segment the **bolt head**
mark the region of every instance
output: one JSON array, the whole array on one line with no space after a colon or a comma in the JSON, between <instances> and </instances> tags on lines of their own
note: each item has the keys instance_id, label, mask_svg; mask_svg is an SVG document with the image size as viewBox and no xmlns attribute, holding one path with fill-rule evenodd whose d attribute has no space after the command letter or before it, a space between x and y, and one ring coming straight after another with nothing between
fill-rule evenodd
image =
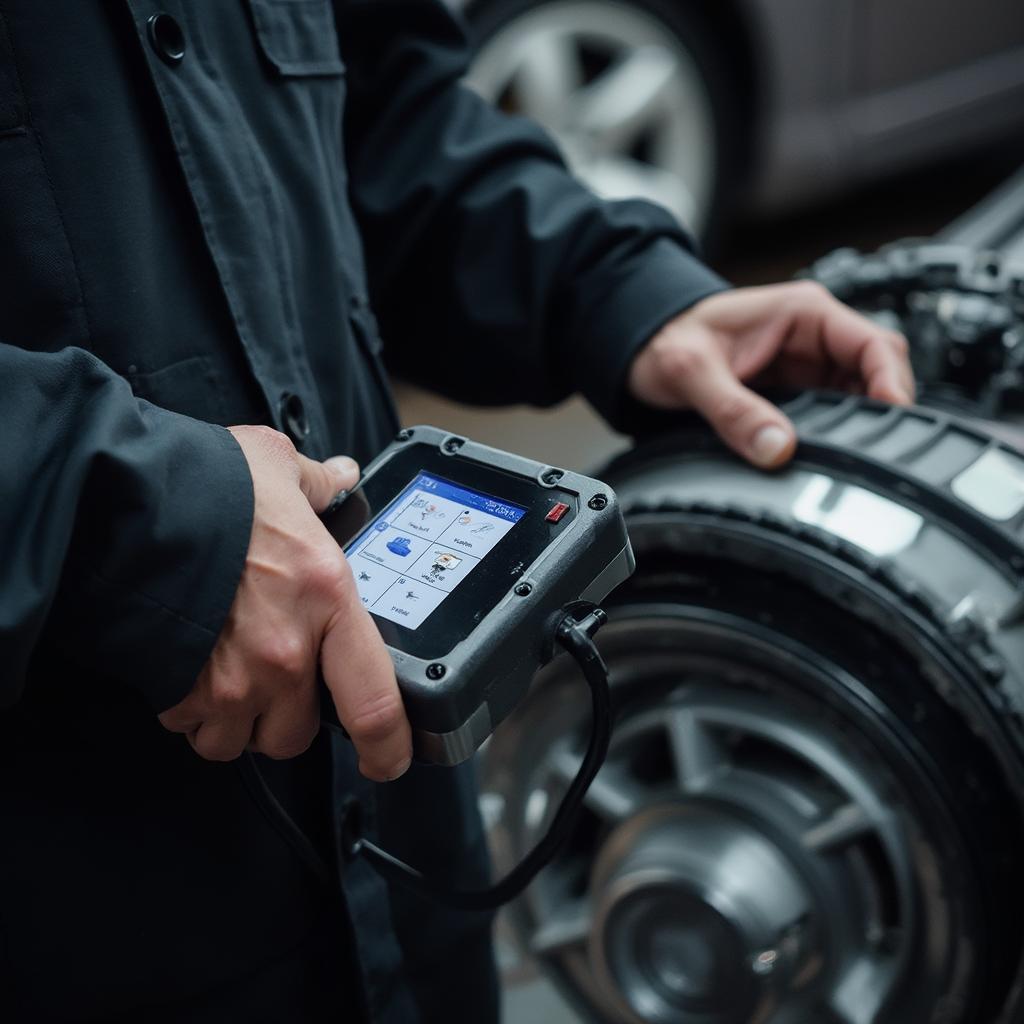
<instances>
[{"instance_id":1,"label":"bolt head","mask_svg":"<svg viewBox=\"0 0 1024 1024\"><path fill-rule=\"evenodd\" d=\"M426 674L429 679L434 680L440 680L446 673L446 667L440 663L430 663L426 669Z\"/></svg>"},{"instance_id":2,"label":"bolt head","mask_svg":"<svg viewBox=\"0 0 1024 1024\"><path fill-rule=\"evenodd\" d=\"M602 494L597 494L592 497L588 503L589 508L596 510L602 510L608 506L608 499L606 495Z\"/></svg>"},{"instance_id":3,"label":"bolt head","mask_svg":"<svg viewBox=\"0 0 1024 1024\"><path fill-rule=\"evenodd\" d=\"M530 594L532 590L532 585L527 582L519 582L513 590L516 595L524 597Z\"/></svg>"}]
</instances>

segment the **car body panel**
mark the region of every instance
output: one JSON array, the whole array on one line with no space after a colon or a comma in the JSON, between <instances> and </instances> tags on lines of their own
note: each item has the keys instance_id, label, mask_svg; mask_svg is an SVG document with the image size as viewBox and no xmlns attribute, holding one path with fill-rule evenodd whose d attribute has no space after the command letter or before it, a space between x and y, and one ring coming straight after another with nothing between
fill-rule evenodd
<instances>
[{"instance_id":1,"label":"car body panel","mask_svg":"<svg viewBox=\"0 0 1024 1024\"><path fill-rule=\"evenodd\" d=\"M894 172L1024 132L1024 3L1017 0L796 0L714 0L730 6L749 34L754 62L748 166L742 169L749 204L755 211L776 211L808 202ZM446 0L472 21L474 0ZM741 48L727 48L725 61L741 59ZM681 5L702 6L695 0L676 0Z\"/></svg>"}]
</instances>

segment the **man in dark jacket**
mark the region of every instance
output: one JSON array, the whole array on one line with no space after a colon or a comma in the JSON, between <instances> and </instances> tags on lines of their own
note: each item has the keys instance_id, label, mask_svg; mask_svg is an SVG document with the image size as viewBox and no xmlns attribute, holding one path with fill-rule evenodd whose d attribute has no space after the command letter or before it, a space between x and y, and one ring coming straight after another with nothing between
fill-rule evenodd
<instances>
[{"instance_id":1,"label":"man in dark jacket","mask_svg":"<svg viewBox=\"0 0 1024 1024\"><path fill-rule=\"evenodd\" d=\"M393 891L358 861L343 870L343 899L314 879L247 791L235 759L246 747L258 753L275 796L328 855L340 796L356 794L385 846L466 885L487 871L470 778L462 771L409 770L409 733L388 660L342 558L314 514L358 473L352 460L369 459L397 429L374 312L381 318L388 359L403 375L475 403L552 402L578 390L614 424L642 405L699 408L737 451L765 467L785 461L795 444L789 423L741 383L767 373L796 383L849 382L891 401L908 401L912 386L903 345L806 284L731 292L690 254L688 239L668 214L641 202L601 203L571 179L540 129L499 115L459 86L466 50L458 24L433 0L127 0L57 5L0 0L0 566L0 1019L165 1021L492 1020L496 995L485 918L446 913ZM314 676L319 661L354 747L318 737Z\"/></svg>"}]
</instances>

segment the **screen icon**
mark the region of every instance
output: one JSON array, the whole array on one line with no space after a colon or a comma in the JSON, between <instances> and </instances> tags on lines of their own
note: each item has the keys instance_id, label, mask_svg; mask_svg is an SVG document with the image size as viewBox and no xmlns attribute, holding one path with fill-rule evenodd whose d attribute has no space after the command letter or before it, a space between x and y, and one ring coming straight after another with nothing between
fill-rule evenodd
<instances>
[{"instance_id":1,"label":"screen icon","mask_svg":"<svg viewBox=\"0 0 1024 1024\"><path fill-rule=\"evenodd\" d=\"M387 542L387 546L388 550L397 555L404 557L410 555L410 539L402 536L398 536Z\"/></svg>"}]
</instances>

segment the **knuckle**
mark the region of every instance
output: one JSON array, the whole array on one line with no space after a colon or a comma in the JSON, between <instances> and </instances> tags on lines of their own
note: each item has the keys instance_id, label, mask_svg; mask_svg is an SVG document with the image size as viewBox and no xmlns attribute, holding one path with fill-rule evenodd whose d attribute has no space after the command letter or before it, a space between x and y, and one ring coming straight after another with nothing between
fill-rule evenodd
<instances>
[{"instance_id":1,"label":"knuckle","mask_svg":"<svg viewBox=\"0 0 1024 1024\"><path fill-rule=\"evenodd\" d=\"M242 708L248 703L250 696L250 687L247 680L241 678L227 677L221 677L212 681L210 691L210 700L212 705L220 710L229 712L233 710Z\"/></svg>"},{"instance_id":2,"label":"knuckle","mask_svg":"<svg viewBox=\"0 0 1024 1024\"><path fill-rule=\"evenodd\" d=\"M268 636L264 639L260 654L261 662L277 674L293 677L301 676L305 671L309 656L308 648L301 636L288 633L279 633Z\"/></svg>"},{"instance_id":3,"label":"knuckle","mask_svg":"<svg viewBox=\"0 0 1024 1024\"><path fill-rule=\"evenodd\" d=\"M792 292L807 301L815 302L832 301L833 297L831 293L824 285L815 280L805 279L792 284Z\"/></svg>"},{"instance_id":4,"label":"knuckle","mask_svg":"<svg viewBox=\"0 0 1024 1024\"><path fill-rule=\"evenodd\" d=\"M890 339L892 347L899 356L904 357L909 355L909 342L903 334L893 331L890 335Z\"/></svg>"},{"instance_id":5,"label":"knuckle","mask_svg":"<svg viewBox=\"0 0 1024 1024\"><path fill-rule=\"evenodd\" d=\"M385 740L401 727L405 719L405 712L398 692L380 694L368 701L353 714L347 728L350 735L355 742L371 744Z\"/></svg>"},{"instance_id":6,"label":"knuckle","mask_svg":"<svg viewBox=\"0 0 1024 1024\"><path fill-rule=\"evenodd\" d=\"M340 548L331 545L320 547L310 555L306 577L308 584L316 593L333 601L337 600L345 594L351 578L346 559Z\"/></svg>"},{"instance_id":7,"label":"knuckle","mask_svg":"<svg viewBox=\"0 0 1024 1024\"><path fill-rule=\"evenodd\" d=\"M260 444L267 452L284 459L295 460L297 454L295 446L291 439L286 435L267 425L258 425L251 428Z\"/></svg>"},{"instance_id":8,"label":"knuckle","mask_svg":"<svg viewBox=\"0 0 1024 1024\"><path fill-rule=\"evenodd\" d=\"M819 282L807 279L787 283L783 286L786 290L785 297L786 308L792 312L819 308L835 301L830 292Z\"/></svg>"},{"instance_id":9,"label":"knuckle","mask_svg":"<svg viewBox=\"0 0 1024 1024\"><path fill-rule=\"evenodd\" d=\"M707 364L708 358L703 348L695 344L678 343L667 345L661 355L662 370L668 375L683 378L693 377L700 374Z\"/></svg>"}]
</instances>

